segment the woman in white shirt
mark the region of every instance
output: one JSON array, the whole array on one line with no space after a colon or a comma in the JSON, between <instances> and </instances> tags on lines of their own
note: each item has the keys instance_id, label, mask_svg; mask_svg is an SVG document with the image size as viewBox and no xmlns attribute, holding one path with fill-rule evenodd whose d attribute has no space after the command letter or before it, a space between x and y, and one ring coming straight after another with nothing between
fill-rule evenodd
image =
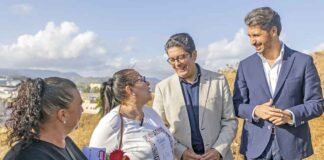
<instances>
[{"instance_id":1,"label":"woman in white shirt","mask_svg":"<svg viewBox=\"0 0 324 160\"><path fill-rule=\"evenodd\" d=\"M100 121L93 133L90 142L90 147L105 147L108 155L109 154L116 149L120 148L131 160L141 160L145 159L164 160L170 160L174 159L173 154L173 147L174 141L172 135L164 125L160 117L152 108L145 106L148 101L152 99L150 91L149 85L144 76L141 76L138 72L133 69L125 69L115 73L112 78L109 79L108 82L104 82L101 91L101 97L105 110L109 113L104 116Z\"/></svg>"}]
</instances>

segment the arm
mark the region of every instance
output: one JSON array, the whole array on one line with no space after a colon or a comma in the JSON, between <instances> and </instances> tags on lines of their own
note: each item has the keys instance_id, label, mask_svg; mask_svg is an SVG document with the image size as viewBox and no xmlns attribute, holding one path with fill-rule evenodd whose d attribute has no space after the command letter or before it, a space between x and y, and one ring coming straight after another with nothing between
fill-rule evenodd
<instances>
[{"instance_id":1,"label":"arm","mask_svg":"<svg viewBox=\"0 0 324 160\"><path fill-rule=\"evenodd\" d=\"M102 118L98 124L93 132L91 137L89 146L92 147L102 148L106 148L107 153L109 153L113 151L114 149L118 148L120 135L120 123L118 115L114 115L114 117L106 117L106 116L110 116L111 113L108 113L105 117Z\"/></svg>"},{"instance_id":2,"label":"arm","mask_svg":"<svg viewBox=\"0 0 324 160\"><path fill-rule=\"evenodd\" d=\"M159 86L159 85L160 84L156 85L154 96L153 105L153 107L152 107L161 118L166 127L169 128L169 124L167 120L166 119L165 113L163 100L162 96L162 92Z\"/></svg>"},{"instance_id":3,"label":"arm","mask_svg":"<svg viewBox=\"0 0 324 160\"><path fill-rule=\"evenodd\" d=\"M297 126L304 124L306 120L307 121L314 118L322 115L323 111L323 98L320 81L316 68L311 57L307 60L307 64L305 69L304 80L304 89L303 87L304 95L304 103L295 106L288 109L293 113L295 120L295 127L299 127Z\"/></svg>"},{"instance_id":4,"label":"arm","mask_svg":"<svg viewBox=\"0 0 324 160\"><path fill-rule=\"evenodd\" d=\"M246 83L244 75L243 70L242 64L240 62L236 77L234 85L234 92L233 101L234 105L235 113L237 116L242 118L251 123L253 122L253 118L252 116L255 106L256 105L250 105L249 102L249 90Z\"/></svg>"},{"instance_id":5,"label":"arm","mask_svg":"<svg viewBox=\"0 0 324 160\"><path fill-rule=\"evenodd\" d=\"M228 84L226 79L224 76L224 81L222 89L223 94L222 98L223 96L222 102L223 100L222 107L223 107L222 111L221 126L221 130L219 136L217 140L213 145L212 148L214 148L224 157L230 148L232 142L236 135L237 129L237 119L236 119L233 105L232 98Z\"/></svg>"}]
</instances>

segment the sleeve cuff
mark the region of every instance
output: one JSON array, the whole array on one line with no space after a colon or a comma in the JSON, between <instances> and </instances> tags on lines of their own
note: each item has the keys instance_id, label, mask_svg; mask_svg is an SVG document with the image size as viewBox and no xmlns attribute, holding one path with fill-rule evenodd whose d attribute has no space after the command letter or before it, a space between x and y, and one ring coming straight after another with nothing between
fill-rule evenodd
<instances>
[{"instance_id":1,"label":"sleeve cuff","mask_svg":"<svg viewBox=\"0 0 324 160\"><path fill-rule=\"evenodd\" d=\"M259 121L259 117L256 117L254 113L255 113L256 108L255 106L252 112L252 117L253 121L258 122Z\"/></svg>"},{"instance_id":2,"label":"sleeve cuff","mask_svg":"<svg viewBox=\"0 0 324 160\"><path fill-rule=\"evenodd\" d=\"M174 150L176 158L179 160L180 160L184 152L184 151L188 148L179 143L178 142L175 146Z\"/></svg>"},{"instance_id":3,"label":"sleeve cuff","mask_svg":"<svg viewBox=\"0 0 324 160\"><path fill-rule=\"evenodd\" d=\"M289 121L288 124L292 126L295 124L295 116L293 112L288 109L286 111L290 112L290 113L292 116L292 121Z\"/></svg>"}]
</instances>

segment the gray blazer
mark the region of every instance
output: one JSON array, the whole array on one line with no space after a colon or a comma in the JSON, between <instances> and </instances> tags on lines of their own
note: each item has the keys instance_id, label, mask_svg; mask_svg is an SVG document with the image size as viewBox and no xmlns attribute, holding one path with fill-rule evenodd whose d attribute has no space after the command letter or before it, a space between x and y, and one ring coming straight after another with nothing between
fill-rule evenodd
<instances>
[{"instance_id":1,"label":"gray blazer","mask_svg":"<svg viewBox=\"0 0 324 160\"><path fill-rule=\"evenodd\" d=\"M210 71L201 68L201 73L199 91L199 127L206 151L214 147L222 156L224 160L233 159L232 153L230 147L233 140L236 134L237 128L237 120L235 116L230 90L226 79L224 75ZM178 76L175 74L158 83L155 90L155 96L153 104L153 108L160 116L173 135L176 141L175 148L175 156L180 159L184 151L188 148L192 149L191 136L191 130L183 93L182 93L180 81Z\"/></svg>"}]
</instances>

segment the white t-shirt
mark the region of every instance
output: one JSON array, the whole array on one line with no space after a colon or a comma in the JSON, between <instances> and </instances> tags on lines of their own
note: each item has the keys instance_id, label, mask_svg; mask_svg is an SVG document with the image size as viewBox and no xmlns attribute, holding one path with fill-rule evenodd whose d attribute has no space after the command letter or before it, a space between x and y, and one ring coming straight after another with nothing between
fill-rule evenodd
<instances>
[{"instance_id":1,"label":"white t-shirt","mask_svg":"<svg viewBox=\"0 0 324 160\"><path fill-rule=\"evenodd\" d=\"M140 121L129 119L123 116L124 126L123 142L122 149L131 160L155 159L153 160L174 160L173 153L174 140L171 133L169 131L165 126L158 114L150 107L144 107L144 117L143 124L144 125L140 126ZM117 148L119 144L120 132L121 123L119 113L119 105L101 119L99 123L95 129L91 137L90 143L90 147L98 147L105 148L108 154Z\"/></svg>"}]
</instances>

